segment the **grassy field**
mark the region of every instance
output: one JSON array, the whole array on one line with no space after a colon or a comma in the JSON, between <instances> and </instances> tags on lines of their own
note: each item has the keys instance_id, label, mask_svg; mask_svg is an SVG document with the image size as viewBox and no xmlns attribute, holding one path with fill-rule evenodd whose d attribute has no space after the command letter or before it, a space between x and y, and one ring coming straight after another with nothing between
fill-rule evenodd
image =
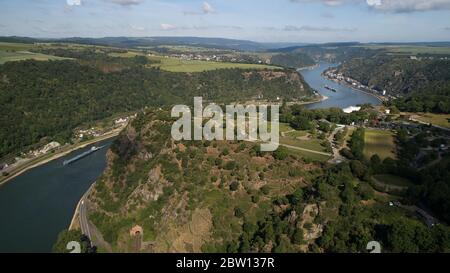
<instances>
[{"instance_id":1,"label":"grassy field","mask_svg":"<svg viewBox=\"0 0 450 273\"><path fill-rule=\"evenodd\" d=\"M4 51L0 51L0 64L3 64L7 62L14 61L19 61L23 60L32 59L40 61L56 60L60 60L67 59L69 58L65 58L47 55L38 53L34 53L26 51L18 51L12 52Z\"/></svg>"},{"instance_id":2,"label":"grassy field","mask_svg":"<svg viewBox=\"0 0 450 273\"><path fill-rule=\"evenodd\" d=\"M431 46L411 45L379 45L373 44L375 45L364 45L363 47L371 49L384 49L388 52L402 54L410 54L414 55L419 54L433 54L450 55L450 47L435 47Z\"/></svg>"},{"instance_id":3,"label":"grassy field","mask_svg":"<svg viewBox=\"0 0 450 273\"><path fill-rule=\"evenodd\" d=\"M252 69L279 69L279 67L273 66L254 64L231 63L223 62L204 61L196 60L183 60L175 58L154 56L149 57L149 59L155 61L161 62L153 65L154 66L159 67L163 70L174 72L201 72L211 70L231 68Z\"/></svg>"},{"instance_id":4,"label":"grassy field","mask_svg":"<svg viewBox=\"0 0 450 273\"><path fill-rule=\"evenodd\" d=\"M424 113L418 114L414 113L414 118L420 121L427 123L431 123L431 124L447 128L450 128L450 114L440 114Z\"/></svg>"},{"instance_id":5,"label":"grassy field","mask_svg":"<svg viewBox=\"0 0 450 273\"><path fill-rule=\"evenodd\" d=\"M321 152L325 152L325 148L321 145L321 141L317 139L300 140L295 138L289 137L281 137L280 139L280 143L305 149Z\"/></svg>"},{"instance_id":6,"label":"grassy field","mask_svg":"<svg viewBox=\"0 0 450 273\"><path fill-rule=\"evenodd\" d=\"M378 155L382 160L388 157L396 158L395 153L395 145L393 135L391 131L378 130L366 129L365 134L365 142L364 155L368 158L372 157L374 154L378 154Z\"/></svg>"},{"instance_id":7,"label":"grassy field","mask_svg":"<svg viewBox=\"0 0 450 273\"><path fill-rule=\"evenodd\" d=\"M296 138L299 137L305 137L309 134L308 133L307 131L300 131L294 130L296 131L287 132L286 135L287 136Z\"/></svg>"},{"instance_id":8,"label":"grassy field","mask_svg":"<svg viewBox=\"0 0 450 273\"><path fill-rule=\"evenodd\" d=\"M309 152L305 151L296 150L292 149L288 149L288 153L294 155L300 156L300 157L308 159L317 161L324 162L328 161L330 158L330 156L323 155Z\"/></svg>"},{"instance_id":9,"label":"grassy field","mask_svg":"<svg viewBox=\"0 0 450 273\"><path fill-rule=\"evenodd\" d=\"M128 51L124 53L109 53L108 55L112 57L118 57L127 58L131 58L137 56L141 56L145 54L138 52Z\"/></svg>"},{"instance_id":10,"label":"grassy field","mask_svg":"<svg viewBox=\"0 0 450 273\"><path fill-rule=\"evenodd\" d=\"M286 123L279 123L279 131L282 132L286 132L294 130L292 129L294 128L290 127L290 125ZM269 121L269 126L268 128L270 129L271 124Z\"/></svg>"},{"instance_id":11,"label":"grassy field","mask_svg":"<svg viewBox=\"0 0 450 273\"><path fill-rule=\"evenodd\" d=\"M280 123L279 126L280 134L283 132L287 132L284 137L280 135L280 144L284 144L287 145L319 152L325 152L325 148L321 144L321 140L315 138L307 139L296 139L299 137L306 137L308 133L307 131L301 131L295 130L286 123ZM292 149L288 147L289 153L303 157L311 160L315 160L323 162L329 160L331 156L328 156L311 152ZM270 121L268 124L268 131L271 127Z\"/></svg>"}]
</instances>

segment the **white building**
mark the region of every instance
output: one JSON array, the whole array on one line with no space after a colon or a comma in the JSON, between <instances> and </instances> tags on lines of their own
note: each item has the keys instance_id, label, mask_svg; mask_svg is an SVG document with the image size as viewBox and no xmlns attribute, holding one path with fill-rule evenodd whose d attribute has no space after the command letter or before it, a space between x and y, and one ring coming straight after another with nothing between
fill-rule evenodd
<instances>
[{"instance_id":1,"label":"white building","mask_svg":"<svg viewBox=\"0 0 450 273\"><path fill-rule=\"evenodd\" d=\"M360 108L362 107L356 106L351 106L346 108L345 109L344 107L343 112L348 113L356 112L362 109Z\"/></svg>"}]
</instances>

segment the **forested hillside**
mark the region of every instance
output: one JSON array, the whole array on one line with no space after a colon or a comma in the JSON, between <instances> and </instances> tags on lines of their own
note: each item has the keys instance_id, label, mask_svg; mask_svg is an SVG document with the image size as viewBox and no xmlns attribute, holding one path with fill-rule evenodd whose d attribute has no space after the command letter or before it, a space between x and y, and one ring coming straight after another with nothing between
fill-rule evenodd
<instances>
[{"instance_id":1,"label":"forested hillside","mask_svg":"<svg viewBox=\"0 0 450 273\"><path fill-rule=\"evenodd\" d=\"M379 90L386 90L388 95L413 96L411 100L400 101L398 104L402 110L417 112L422 111L428 111L448 113L450 105L450 60L430 59L414 60L407 57L396 57L379 55L372 58L355 58L345 61L339 68L339 72L346 76L357 80L363 84Z\"/></svg>"},{"instance_id":2,"label":"forested hillside","mask_svg":"<svg viewBox=\"0 0 450 273\"><path fill-rule=\"evenodd\" d=\"M278 97L292 100L310 97L312 93L301 77L294 71L264 71L232 69L226 69L197 73L170 73L146 66L147 61L144 57L124 58L115 58L97 54L87 55L86 51L82 55L74 53L66 56L81 58L72 60L43 62L35 61L10 62L0 66L0 128L0 157L19 150L38 141L45 136L60 141L68 141L74 128L86 122L102 119L113 114L135 110L148 106L161 106L178 103L189 104L194 96L202 96L206 100L212 100L216 102L227 102L252 99L259 96L270 100Z\"/></svg>"},{"instance_id":3,"label":"forested hillside","mask_svg":"<svg viewBox=\"0 0 450 273\"><path fill-rule=\"evenodd\" d=\"M314 65L315 63L313 59L308 55L303 53L291 53L289 54L277 54L273 56L272 55L271 62L272 64L293 68L300 68Z\"/></svg>"}]
</instances>

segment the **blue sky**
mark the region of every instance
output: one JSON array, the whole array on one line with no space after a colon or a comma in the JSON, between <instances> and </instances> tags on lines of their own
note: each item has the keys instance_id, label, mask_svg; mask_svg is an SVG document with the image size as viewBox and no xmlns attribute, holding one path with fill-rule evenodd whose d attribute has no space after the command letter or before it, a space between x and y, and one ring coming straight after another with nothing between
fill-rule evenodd
<instances>
[{"instance_id":1,"label":"blue sky","mask_svg":"<svg viewBox=\"0 0 450 273\"><path fill-rule=\"evenodd\" d=\"M450 0L210 0L206 1L188 0L11 0L0 0L0 36L62 37L147 36L191 36L237 38L265 42L324 42L345 41L378 42L450 41Z\"/></svg>"}]
</instances>

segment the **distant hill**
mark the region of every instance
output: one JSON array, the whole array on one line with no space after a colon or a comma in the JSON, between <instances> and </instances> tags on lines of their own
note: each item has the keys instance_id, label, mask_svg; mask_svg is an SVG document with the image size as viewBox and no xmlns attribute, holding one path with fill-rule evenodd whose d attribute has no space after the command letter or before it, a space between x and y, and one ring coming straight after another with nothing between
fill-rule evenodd
<instances>
[{"instance_id":1,"label":"distant hill","mask_svg":"<svg viewBox=\"0 0 450 273\"><path fill-rule=\"evenodd\" d=\"M292 46L301 46L306 44L304 43L261 43L252 41L222 38L192 37L113 37L93 38L73 37L57 39L40 39L34 38L10 36L12 37L0 37L0 42L21 42L25 43L42 42L52 42L89 44L131 48L129 47L140 47L166 45L183 45L235 50L244 51L264 51L277 48Z\"/></svg>"}]
</instances>

